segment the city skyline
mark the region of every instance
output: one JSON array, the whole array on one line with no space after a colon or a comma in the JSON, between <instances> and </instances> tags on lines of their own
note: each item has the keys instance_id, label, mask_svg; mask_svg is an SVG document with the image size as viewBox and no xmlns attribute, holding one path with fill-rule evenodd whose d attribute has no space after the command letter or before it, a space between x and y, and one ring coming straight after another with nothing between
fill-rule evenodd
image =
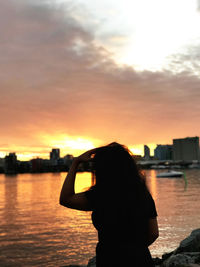
<instances>
[{"instance_id":1,"label":"city skyline","mask_svg":"<svg viewBox=\"0 0 200 267\"><path fill-rule=\"evenodd\" d=\"M199 87L200 83L200 60L199 56L200 30L198 26L200 21L199 1L175 0L166 1L150 0L132 1L110 0L106 1L76 0L72 1L62 0L56 0L48 1L44 0L16 1L8 0L1 3L0 15L2 28L0 48L2 52L0 63L1 72L0 79L0 123L1 127L0 140L0 158L15 150L21 159L26 159L38 156L45 157L51 147L58 147L65 153L77 155L91 148L107 144L114 141L127 145L136 154L143 154L143 144L148 145L152 151L157 144L168 144L172 138L180 138L199 135L200 129L198 122L200 115L199 101L200 95Z\"/></svg>"},{"instance_id":2,"label":"city skyline","mask_svg":"<svg viewBox=\"0 0 200 267\"><path fill-rule=\"evenodd\" d=\"M173 139L173 144L158 144L154 150L153 157L150 153L150 150L148 146L144 144L144 156L134 154L132 155L136 161L138 165L142 168L172 168L173 165L175 169L176 168L200 168L200 156L199 137L195 136L196 137L188 137L181 139ZM69 154L61 157L61 152L59 148L52 148L49 155L48 159L39 157L33 158L28 161L20 161L17 157L16 153L10 153L3 158L0 158L0 173L10 174L10 175L19 173L36 172L63 172L68 171L72 163L74 156ZM91 171L92 169L91 162L82 162L79 166L79 171Z\"/></svg>"},{"instance_id":3,"label":"city skyline","mask_svg":"<svg viewBox=\"0 0 200 267\"><path fill-rule=\"evenodd\" d=\"M188 141L192 143L193 143L195 139L196 145L196 149L198 150L199 156L200 154L199 138L198 136L188 137L172 139L171 143L163 144L158 144L158 143L152 148L151 146L151 148L146 144L140 145L142 146L141 153L138 154L133 151L139 151L139 149L134 150L132 147L132 149L128 147L128 148L132 153L132 154L136 156L140 156L144 158L144 160L148 160L152 157L157 158L157 153L161 153L168 154L169 160L171 156L172 158L172 154L169 157L169 153L172 153L172 150L172 149L176 142L184 142L188 143ZM25 158L28 160L37 159L41 158L42 159L48 159L53 160L55 156L57 158L62 158L67 156L71 156L73 157L78 156L71 153L64 151L62 151L62 148L56 147L52 147L54 148L49 148L47 153L46 153L45 157L40 157L42 156L38 155L29 158ZM18 152L10 151L6 154L1 158L3 158L11 154L16 154L14 155L18 156ZM157 152L160 151L160 148L165 150L162 152ZM178 152L181 153L182 149ZM26 160L22 157L22 160ZM170 150L167 152L168 148ZM192 148L193 150L193 146L192 144Z\"/></svg>"}]
</instances>

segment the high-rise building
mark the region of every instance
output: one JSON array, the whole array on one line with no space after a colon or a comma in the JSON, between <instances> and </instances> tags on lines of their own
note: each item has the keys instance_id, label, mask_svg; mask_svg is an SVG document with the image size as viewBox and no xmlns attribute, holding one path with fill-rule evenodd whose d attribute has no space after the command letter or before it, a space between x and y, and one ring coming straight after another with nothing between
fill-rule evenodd
<instances>
[{"instance_id":1,"label":"high-rise building","mask_svg":"<svg viewBox=\"0 0 200 267\"><path fill-rule=\"evenodd\" d=\"M15 153L8 153L10 154L6 156L5 159L5 173L9 174L13 174L17 173L17 157Z\"/></svg>"},{"instance_id":2,"label":"high-rise building","mask_svg":"<svg viewBox=\"0 0 200 267\"><path fill-rule=\"evenodd\" d=\"M171 160L172 158L172 145L164 145L158 144L156 148L154 150L154 155L155 159L160 160Z\"/></svg>"},{"instance_id":3,"label":"high-rise building","mask_svg":"<svg viewBox=\"0 0 200 267\"><path fill-rule=\"evenodd\" d=\"M200 159L199 146L199 137L186 137L188 138L178 139L173 139L173 159L176 160L182 160L187 161L198 160Z\"/></svg>"},{"instance_id":4,"label":"high-rise building","mask_svg":"<svg viewBox=\"0 0 200 267\"><path fill-rule=\"evenodd\" d=\"M56 148L57 149L52 149L52 151L50 153L50 160L58 160L60 157L60 149Z\"/></svg>"},{"instance_id":5,"label":"high-rise building","mask_svg":"<svg viewBox=\"0 0 200 267\"><path fill-rule=\"evenodd\" d=\"M56 166L58 165L58 162L60 158L60 149L56 148L54 148L50 153L50 159L51 165Z\"/></svg>"},{"instance_id":6,"label":"high-rise building","mask_svg":"<svg viewBox=\"0 0 200 267\"><path fill-rule=\"evenodd\" d=\"M149 160L150 158L150 148L146 145L144 145L144 158L145 160Z\"/></svg>"}]
</instances>

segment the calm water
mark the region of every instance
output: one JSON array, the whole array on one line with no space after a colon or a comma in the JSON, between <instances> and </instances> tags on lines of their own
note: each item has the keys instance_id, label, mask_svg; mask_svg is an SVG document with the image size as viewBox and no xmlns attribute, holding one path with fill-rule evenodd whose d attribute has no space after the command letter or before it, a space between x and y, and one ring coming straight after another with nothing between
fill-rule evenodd
<instances>
[{"instance_id":1,"label":"calm water","mask_svg":"<svg viewBox=\"0 0 200 267\"><path fill-rule=\"evenodd\" d=\"M62 184L66 174L64 173L58 174L22 174L15 176L10 176L0 175L0 266L63 266L69 264L86 264L88 259L95 255L95 247L97 240L97 236L90 219L91 213L72 210L63 207L58 204L59 195ZM184 182L182 178L176 179L156 178L156 171L152 170L146 172L148 184L156 203L159 216L160 237L151 248L152 255L156 256L160 256L165 252L170 251L177 247L180 241L191 232L192 229L199 227L200 221L200 170L187 170L186 175L188 179L188 186L186 191L184 188ZM89 173L82 173L77 175L76 192L80 191L89 186L91 181Z\"/></svg>"}]
</instances>

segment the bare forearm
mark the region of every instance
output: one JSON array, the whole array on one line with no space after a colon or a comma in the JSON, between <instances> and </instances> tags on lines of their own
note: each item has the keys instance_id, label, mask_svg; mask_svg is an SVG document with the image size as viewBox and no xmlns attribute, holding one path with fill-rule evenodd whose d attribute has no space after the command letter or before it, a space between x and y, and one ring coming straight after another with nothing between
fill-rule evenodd
<instances>
[{"instance_id":1,"label":"bare forearm","mask_svg":"<svg viewBox=\"0 0 200 267\"><path fill-rule=\"evenodd\" d=\"M75 182L76 174L79 163L78 161L74 160L72 163L72 164L67 175L63 184L60 196L60 202L67 201L69 197L70 197L75 194Z\"/></svg>"}]
</instances>

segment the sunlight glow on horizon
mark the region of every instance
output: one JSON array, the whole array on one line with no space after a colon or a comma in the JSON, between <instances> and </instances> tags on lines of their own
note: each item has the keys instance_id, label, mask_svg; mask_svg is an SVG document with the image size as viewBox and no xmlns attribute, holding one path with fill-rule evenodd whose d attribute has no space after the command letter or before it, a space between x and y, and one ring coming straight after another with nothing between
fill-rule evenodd
<instances>
[{"instance_id":1,"label":"sunlight glow on horizon","mask_svg":"<svg viewBox=\"0 0 200 267\"><path fill-rule=\"evenodd\" d=\"M133 154L134 155L139 155L144 156L144 146L145 144L138 144L133 146L128 146L130 150ZM151 144L146 144L148 146L150 150L150 154L153 156L154 153L153 152L156 147L156 144L150 143Z\"/></svg>"},{"instance_id":2,"label":"sunlight glow on horizon","mask_svg":"<svg viewBox=\"0 0 200 267\"><path fill-rule=\"evenodd\" d=\"M74 156L78 156L86 151L106 144L110 142L101 142L98 140L88 139L81 137L72 137L64 135L58 135L53 137L49 135L45 135L43 142L45 146L45 148L43 152L38 146L38 152L36 147L27 147L27 152L24 152L24 147L16 146L14 146L12 150L9 151L11 152L0 152L0 158L3 158L10 153L16 153L17 157L17 159L23 161L27 161L32 159L37 158L49 159L49 153L51 152L52 148L58 148L60 149L61 157L62 157L68 154L72 154ZM137 144L135 145L127 145L127 146L131 152L135 155L139 155L144 156L144 145L142 144ZM146 144L150 147L151 156L156 146L156 144ZM32 151L35 150L35 152Z\"/></svg>"},{"instance_id":3,"label":"sunlight glow on horizon","mask_svg":"<svg viewBox=\"0 0 200 267\"><path fill-rule=\"evenodd\" d=\"M86 151L102 145L103 145L101 141L96 139L94 139L78 136L71 136L64 134L46 135L48 134L39 133L38 137L42 142L44 145L49 147L49 151L53 148L59 148L61 153L61 157L67 154L72 154L73 156L77 156L85 152Z\"/></svg>"},{"instance_id":4,"label":"sunlight glow on horizon","mask_svg":"<svg viewBox=\"0 0 200 267\"><path fill-rule=\"evenodd\" d=\"M0 152L0 158L4 158L6 155L6 153L4 152Z\"/></svg>"}]
</instances>

